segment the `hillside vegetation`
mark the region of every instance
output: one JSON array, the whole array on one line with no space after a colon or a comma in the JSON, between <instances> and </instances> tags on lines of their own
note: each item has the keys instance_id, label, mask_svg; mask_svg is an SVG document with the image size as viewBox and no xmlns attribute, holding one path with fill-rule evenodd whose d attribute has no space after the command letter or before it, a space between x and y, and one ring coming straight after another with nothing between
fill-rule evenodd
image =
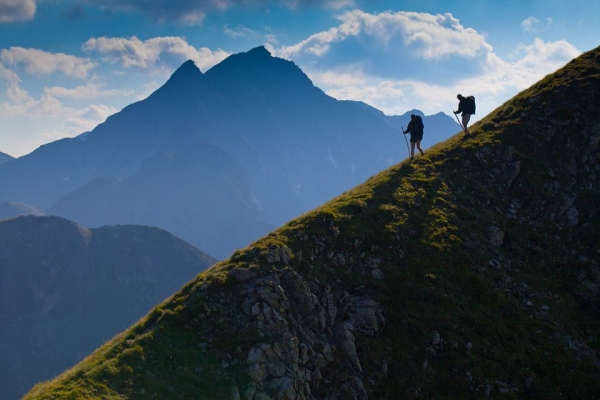
<instances>
[{"instance_id":1,"label":"hillside vegetation","mask_svg":"<svg viewBox=\"0 0 600 400\"><path fill-rule=\"evenodd\" d=\"M461 142L461 134L430 149L424 157L394 166L318 208L294 220L205 271L138 322L58 378L35 387L25 399L358 399L467 398L593 399L600 393L598 291L599 287L600 187L600 47L583 55L498 108L472 127L473 139Z\"/></svg>"}]
</instances>

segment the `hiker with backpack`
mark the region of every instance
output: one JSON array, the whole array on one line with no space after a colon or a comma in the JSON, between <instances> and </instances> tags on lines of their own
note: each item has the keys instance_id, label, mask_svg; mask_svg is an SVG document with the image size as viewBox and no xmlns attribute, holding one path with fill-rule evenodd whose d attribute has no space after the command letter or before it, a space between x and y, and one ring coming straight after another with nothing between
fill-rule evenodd
<instances>
[{"instance_id":1,"label":"hiker with backpack","mask_svg":"<svg viewBox=\"0 0 600 400\"><path fill-rule=\"evenodd\" d=\"M424 125L421 117L414 114L411 115L411 120L408 125L406 130L403 130L403 134L410 133L410 141L411 145L410 156L411 161L413 161L415 144L422 156L424 153L420 146L421 141L423 137L424 129Z\"/></svg>"},{"instance_id":2,"label":"hiker with backpack","mask_svg":"<svg viewBox=\"0 0 600 400\"><path fill-rule=\"evenodd\" d=\"M465 134L463 137L463 140L471 137L470 133L467 126L471 116L475 114L475 100L474 96L469 96L465 97L458 93L457 97L459 101L458 110L454 112L455 115L462 112L462 122L461 126Z\"/></svg>"}]
</instances>

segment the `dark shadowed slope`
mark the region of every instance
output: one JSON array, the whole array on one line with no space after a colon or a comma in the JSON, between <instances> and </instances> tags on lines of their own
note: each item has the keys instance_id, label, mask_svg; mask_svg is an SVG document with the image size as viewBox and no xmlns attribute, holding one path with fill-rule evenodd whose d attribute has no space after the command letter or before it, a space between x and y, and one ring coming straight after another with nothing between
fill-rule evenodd
<instances>
[{"instance_id":1,"label":"dark shadowed slope","mask_svg":"<svg viewBox=\"0 0 600 400\"><path fill-rule=\"evenodd\" d=\"M73 365L98 346L133 323L186 282L215 262L213 258L163 230L138 226L116 226L87 230L63 218L27 216L0 221L0 349L0 384L3 399L13 400L19 398L37 382L51 378Z\"/></svg>"}]
</instances>

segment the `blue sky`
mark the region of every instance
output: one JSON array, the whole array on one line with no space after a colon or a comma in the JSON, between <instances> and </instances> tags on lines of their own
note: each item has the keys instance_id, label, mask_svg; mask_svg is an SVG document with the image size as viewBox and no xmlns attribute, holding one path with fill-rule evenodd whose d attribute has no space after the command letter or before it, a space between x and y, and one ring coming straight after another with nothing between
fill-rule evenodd
<instances>
[{"instance_id":1,"label":"blue sky","mask_svg":"<svg viewBox=\"0 0 600 400\"><path fill-rule=\"evenodd\" d=\"M411 0L407 1L363 0L0 0L0 151L19 157L46 143L90 130L127 105L145 98L164 83L183 62L191 58L203 72L230 55L264 45L273 55L294 61L316 85L335 98L363 101L393 116L417 108L428 114L456 110L456 93L476 95L479 119L516 94L579 55L600 45L600 1L594 0L459 0Z\"/></svg>"}]
</instances>

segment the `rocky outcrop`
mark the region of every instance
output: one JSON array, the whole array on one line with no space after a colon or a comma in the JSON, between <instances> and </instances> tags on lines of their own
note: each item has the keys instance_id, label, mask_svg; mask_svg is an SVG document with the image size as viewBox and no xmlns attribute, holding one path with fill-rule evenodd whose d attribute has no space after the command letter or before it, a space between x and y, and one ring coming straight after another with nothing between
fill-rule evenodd
<instances>
[{"instance_id":1,"label":"rocky outcrop","mask_svg":"<svg viewBox=\"0 0 600 400\"><path fill-rule=\"evenodd\" d=\"M292 399L337 398L335 393L320 390L322 380L343 386L345 392L354 393L354 398L363 399L368 397L362 381L363 373L355 342L355 335L377 336L384 330L385 322L381 305L370 296L352 296L348 293L316 282L308 282L292 268L286 267L265 277L247 270L232 269L229 275L239 282L240 294L244 299L242 308L264 340L252 347L247 354L247 373L252 379L247 387L238 388L241 393L254 393L252 398ZM280 247L270 252L267 259L272 260L272 254L291 254L290 248ZM283 265L290 262L287 256L278 260Z\"/></svg>"}]
</instances>

